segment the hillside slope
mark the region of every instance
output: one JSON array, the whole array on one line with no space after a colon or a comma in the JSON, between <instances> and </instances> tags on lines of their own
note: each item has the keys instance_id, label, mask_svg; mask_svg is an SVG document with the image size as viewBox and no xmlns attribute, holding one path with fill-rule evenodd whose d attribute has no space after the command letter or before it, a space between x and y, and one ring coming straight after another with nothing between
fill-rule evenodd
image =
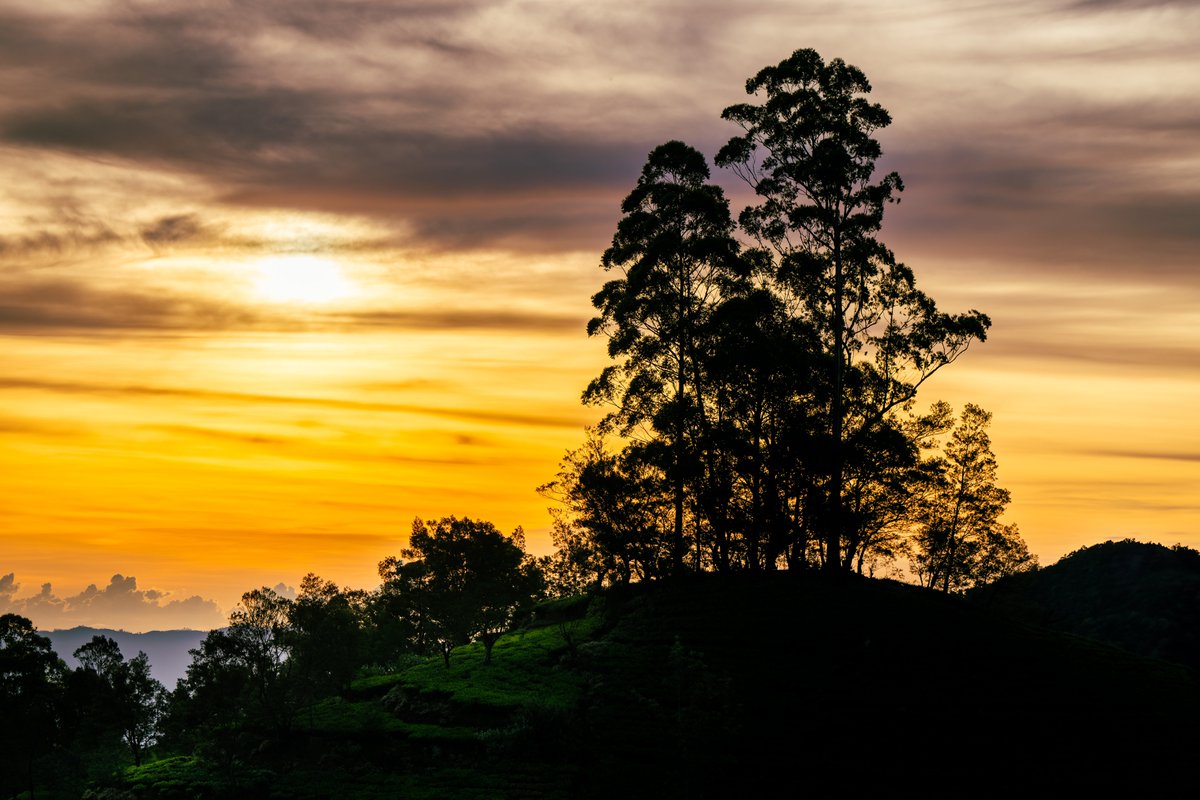
<instances>
[{"instance_id":1,"label":"hillside slope","mask_svg":"<svg viewBox=\"0 0 1200 800\"><path fill-rule=\"evenodd\" d=\"M236 775L216 762L185 757L127 772L108 796L166 797L156 786L189 787L187 796L370 797L737 797L783 785L822 795L884 790L894 794L968 796L1039 789L1165 791L1187 779L1199 740L1200 692L1195 671L990 615L964 600L888 581L828 581L819 576L773 574L724 578L708 575L674 583L617 588L598 597L546 605L533 625L498 642L491 666L476 645L455 651L449 671L434 660L397 674L358 680L351 692L310 709L290 740L257 744Z\"/></svg>"}]
</instances>

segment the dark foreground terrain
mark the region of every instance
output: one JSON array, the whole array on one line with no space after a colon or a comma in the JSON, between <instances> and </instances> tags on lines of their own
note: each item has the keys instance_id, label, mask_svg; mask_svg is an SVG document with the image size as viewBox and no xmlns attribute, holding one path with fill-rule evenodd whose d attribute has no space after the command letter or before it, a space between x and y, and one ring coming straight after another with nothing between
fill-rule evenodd
<instances>
[{"instance_id":1,"label":"dark foreground terrain","mask_svg":"<svg viewBox=\"0 0 1200 800\"><path fill-rule=\"evenodd\" d=\"M1169 794L1196 781L1200 687L1195 670L1013 620L981 604L896 583L777 573L729 578L707 575L679 583L624 587L597 596L545 603L529 626L500 640L487 666L480 645L458 649L447 671L437 659L395 674L359 679L350 691L301 711L292 732L282 737L231 727L193 753L170 756L124 772L89 793L100 798L267 797L733 797L772 787L821 796L875 790L904 794L975 796L1017 792L1109 790Z\"/></svg>"}]
</instances>

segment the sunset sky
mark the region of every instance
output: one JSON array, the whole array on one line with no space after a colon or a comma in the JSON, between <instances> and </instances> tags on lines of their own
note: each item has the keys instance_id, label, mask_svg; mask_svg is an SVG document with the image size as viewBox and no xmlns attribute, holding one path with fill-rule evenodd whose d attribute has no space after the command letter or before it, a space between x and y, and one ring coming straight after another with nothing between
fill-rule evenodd
<instances>
[{"instance_id":1,"label":"sunset sky","mask_svg":"<svg viewBox=\"0 0 1200 800\"><path fill-rule=\"evenodd\" d=\"M718 114L743 98L746 77L804 46L862 67L895 123L883 132L884 166L904 176L903 203L890 209L882 237L945 311L982 310L995 322L988 339L928 384L921 401L975 402L991 411L1001 482L1014 496L1008 515L1043 562L1110 537L1200 546L1200 9L1190 2L1076 0L859 2L473 2L117 0L0 0L0 609L23 612L44 628L96 623L136 629L215 626L247 588L297 583L308 570L349 586L374 587L376 562L402 548L413 516L467 515L526 530L534 552L549 550L547 502L535 493L601 412L580 406L579 393L605 362L603 343L585 337L590 297L604 279L598 263L649 149L680 138L711 155L735 132ZM716 172L740 209L748 197L732 176Z\"/></svg>"}]
</instances>

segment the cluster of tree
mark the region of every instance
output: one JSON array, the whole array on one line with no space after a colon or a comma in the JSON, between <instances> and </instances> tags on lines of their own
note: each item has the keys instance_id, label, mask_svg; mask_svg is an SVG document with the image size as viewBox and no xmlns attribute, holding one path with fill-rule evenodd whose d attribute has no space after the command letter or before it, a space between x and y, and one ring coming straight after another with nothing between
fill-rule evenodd
<instances>
[{"instance_id":1,"label":"cluster of tree","mask_svg":"<svg viewBox=\"0 0 1200 800\"><path fill-rule=\"evenodd\" d=\"M364 668L395 670L409 659L440 655L448 668L452 649L476 640L484 644L489 661L495 639L510 628L516 616L542 594L543 584L536 560L526 554L521 529L505 537L489 522L448 516L438 521L414 520L408 549L379 563L381 585L374 591L344 589L311 573L303 579L296 599L289 599L266 587L245 593L226 628L211 632L193 654L193 662L171 698L171 712L165 724L179 743L212 742L218 732L236 722L239 729L285 734L293 728L299 715L320 699L343 691Z\"/></svg>"},{"instance_id":2,"label":"cluster of tree","mask_svg":"<svg viewBox=\"0 0 1200 800\"><path fill-rule=\"evenodd\" d=\"M813 50L801 50L748 80L747 91L761 102L730 106L722 116L742 127L714 159L752 187L757 199L734 222L724 191L712 183L705 156L679 140L651 151L601 265L613 276L592 299L600 314L589 323L589 335L606 335L612 363L585 389L584 401L610 410L582 447L567 455L557 480L541 488L564 503L555 521L556 568L580 582L658 577L688 571L819 567L833 572L870 569L875 562L909 553L922 582L950 591L1029 562L1016 529L997 522L1008 495L994 485L995 464L985 432L988 414L969 405L955 429L950 409L940 403L924 416L913 411L919 386L985 336L991 321L978 311L946 315L916 286L914 275L878 238L885 208L904 188L898 174L874 175L881 148L873 133L891 123L888 112L865 98L871 87L862 72L838 59L826 63ZM940 455L929 449L950 435Z\"/></svg>"},{"instance_id":3,"label":"cluster of tree","mask_svg":"<svg viewBox=\"0 0 1200 800\"><path fill-rule=\"evenodd\" d=\"M237 758L247 749L286 737L319 700L344 691L364 669L395 671L409 660L440 654L448 667L452 648L475 641L483 642L489 661L493 644L545 590L538 562L526 554L521 530L505 537L489 522L447 517L437 521L414 521L409 547L378 565L382 583L375 591L342 588L313 574L306 575L294 600L266 587L245 593L226 627L210 632L195 651L185 677L171 693L152 677L145 653L125 661L115 641L99 635L74 652L81 666L70 671L28 619L10 614L0 617L0 751L4 755L0 778L0 797L46 786L70 792L126 763L140 764L148 748L160 742L174 752L206 751L212 758Z\"/></svg>"},{"instance_id":4,"label":"cluster of tree","mask_svg":"<svg viewBox=\"0 0 1200 800\"><path fill-rule=\"evenodd\" d=\"M52 785L69 790L82 786L96 774L128 760L140 764L148 748L156 741L167 695L163 685L151 676L148 658L143 652L126 661L115 641L99 635L73 652L80 666L72 671L54 652L49 639L37 633L29 619L13 614L0 615L0 746L4 768L0 770L0 797L27 791L34 797L37 785Z\"/></svg>"}]
</instances>

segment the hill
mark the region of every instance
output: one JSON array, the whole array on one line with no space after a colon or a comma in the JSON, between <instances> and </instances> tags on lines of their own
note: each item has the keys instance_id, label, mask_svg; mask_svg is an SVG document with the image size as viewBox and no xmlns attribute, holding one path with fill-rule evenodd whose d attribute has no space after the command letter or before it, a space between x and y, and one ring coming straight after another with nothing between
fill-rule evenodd
<instances>
[{"instance_id":1,"label":"hill","mask_svg":"<svg viewBox=\"0 0 1200 800\"><path fill-rule=\"evenodd\" d=\"M1172 547L1126 540L1117 542L1109 541L1075 551L1051 566L1037 571L1009 576L972 594L973 599L1011 618L1108 643L1137 654L1200 667L1200 552L1181 546Z\"/></svg>"},{"instance_id":2,"label":"hill","mask_svg":"<svg viewBox=\"0 0 1200 800\"><path fill-rule=\"evenodd\" d=\"M961 599L890 582L775 573L638 585L544 605L529 626L498 641L489 666L478 644L455 650L449 670L435 660L392 674L359 679L348 692L303 710L291 735L273 742L248 729L205 747L203 759L188 754L127 770L105 797L447 797L510 798L740 796L784 786L790 792L988 795L1007 792L1115 789L1141 793L1166 790L1186 779L1199 742L1200 686L1195 671L999 617Z\"/></svg>"},{"instance_id":3,"label":"hill","mask_svg":"<svg viewBox=\"0 0 1200 800\"><path fill-rule=\"evenodd\" d=\"M141 633L130 633L122 630L100 629L85 627L43 632L50 640L55 651L71 668L78 667L78 662L73 655L74 651L94 637L104 635L116 641L124 657L131 658L141 651L146 653L150 661L152 674L169 689L173 689L177 681L186 675L186 670L191 661L189 650L197 647L209 631L184 630L156 631Z\"/></svg>"}]
</instances>

